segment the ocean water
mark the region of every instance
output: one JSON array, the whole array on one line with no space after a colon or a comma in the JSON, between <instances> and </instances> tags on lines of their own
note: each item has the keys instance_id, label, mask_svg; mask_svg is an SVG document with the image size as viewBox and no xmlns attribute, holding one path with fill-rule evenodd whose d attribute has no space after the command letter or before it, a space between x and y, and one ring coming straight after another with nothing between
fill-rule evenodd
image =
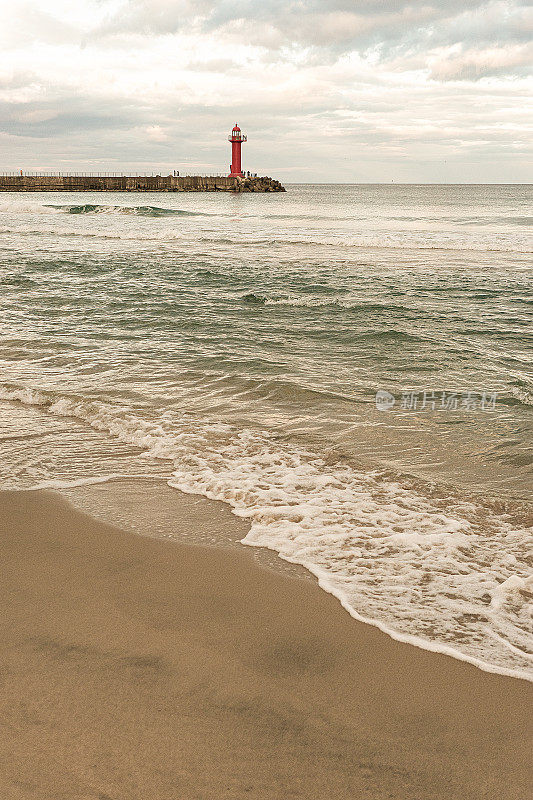
<instances>
[{"instance_id":1,"label":"ocean water","mask_svg":"<svg viewBox=\"0 0 533 800\"><path fill-rule=\"evenodd\" d=\"M0 194L0 487L64 487L128 476L147 476L183 491L224 501L252 526L244 544L271 549L288 561L304 565L355 617L373 623L397 638L470 661L487 670L533 678L532 602L533 318L531 210L532 186L337 186L297 185L282 194Z\"/></svg>"}]
</instances>

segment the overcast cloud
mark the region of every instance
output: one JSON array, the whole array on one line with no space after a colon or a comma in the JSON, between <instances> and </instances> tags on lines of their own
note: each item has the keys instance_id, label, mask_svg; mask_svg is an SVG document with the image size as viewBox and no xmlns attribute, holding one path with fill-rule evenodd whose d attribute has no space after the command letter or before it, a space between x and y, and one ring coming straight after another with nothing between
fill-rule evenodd
<instances>
[{"instance_id":1,"label":"overcast cloud","mask_svg":"<svg viewBox=\"0 0 533 800\"><path fill-rule=\"evenodd\" d=\"M329 0L75 0L0 0L0 170L102 170L226 172L231 156L226 138L236 119L250 138L244 149L244 167L288 181L433 181L516 182L533 181L531 99L533 5L523 0L470 1L448 0Z\"/></svg>"}]
</instances>

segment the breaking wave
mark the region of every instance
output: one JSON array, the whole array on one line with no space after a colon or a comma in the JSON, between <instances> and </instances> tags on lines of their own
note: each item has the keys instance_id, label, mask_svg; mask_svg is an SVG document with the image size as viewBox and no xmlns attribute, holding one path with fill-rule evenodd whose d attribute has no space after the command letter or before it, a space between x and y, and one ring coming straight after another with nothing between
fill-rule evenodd
<instances>
[{"instance_id":1,"label":"breaking wave","mask_svg":"<svg viewBox=\"0 0 533 800\"><path fill-rule=\"evenodd\" d=\"M169 486L230 504L235 514L251 523L244 544L269 548L288 561L302 565L315 575L324 589L336 596L351 615L380 628L394 638L473 663L483 669L533 680L531 648L528 644L529 607L533 592L533 580L524 557L531 531L515 523L508 511L442 490L436 491L381 471L362 471L342 462L329 463L312 451L281 443L266 432L244 431L228 424L195 418L167 409L151 420L134 407L5 384L0 387L0 399L36 406L46 413L73 418L140 449L144 457L169 460L172 472Z\"/></svg>"},{"instance_id":2,"label":"breaking wave","mask_svg":"<svg viewBox=\"0 0 533 800\"><path fill-rule=\"evenodd\" d=\"M108 205L93 204L71 205L59 205L49 204L45 207L52 208L70 214L129 214L137 216L154 217L183 216L208 216L207 212L198 212L164 208L155 206L134 206Z\"/></svg>"},{"instance_id":3,"label":"breaking wave","mask_svg":"<svg viewBox=\"0 0 533 800\"><path fill-rule=\"evenodd\" d=\"M511 388L511 394L512 398L520 404L527 406L533 406L533 388L528 388L524 385L518 385Z\"/></svg>"},{"instance_id":4,"label":"breaking wave","mask_svg":"<svg viewBox=\"0 0 533 800\"><path fill-rule=\"evenodd\" d=\"M346 310L356 312L388 312L396 310L402 310L401 306L376 303L355 302L347 300L343 298L335 297L314 298L310 297L269 297L252 292L244 295L240 298L241 301L250 304L270 306L281 306L311 308L326 308Z\"/></svg>"}]
</instances>

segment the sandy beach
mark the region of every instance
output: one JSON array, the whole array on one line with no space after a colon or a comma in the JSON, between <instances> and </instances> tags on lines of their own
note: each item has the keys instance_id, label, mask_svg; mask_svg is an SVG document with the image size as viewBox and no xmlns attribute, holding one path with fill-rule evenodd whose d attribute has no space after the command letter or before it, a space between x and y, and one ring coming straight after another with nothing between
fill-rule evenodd
<instances>
[{"instance_id":1,"label":"sandy beach","mask_svg":"<svg viewBox=\"0 0 533 800\"><path fill-rule=\"evenodd\" d=\"M312 583L264 569L253 562L253 552L198 547L140 537L105 525L77 511L58 495L40 492L4 492L0 494L0 541L3 569L2 607L0 796L6 800L37 798L61 800L159 800L232 798L362 798L523 800L529 793L530 684L483 672L470 665L395 642L374 628L355 622L333 598ZM239 525L224 506L176 494L185 509L186 524Z\"/></svg>"}]
</instances>

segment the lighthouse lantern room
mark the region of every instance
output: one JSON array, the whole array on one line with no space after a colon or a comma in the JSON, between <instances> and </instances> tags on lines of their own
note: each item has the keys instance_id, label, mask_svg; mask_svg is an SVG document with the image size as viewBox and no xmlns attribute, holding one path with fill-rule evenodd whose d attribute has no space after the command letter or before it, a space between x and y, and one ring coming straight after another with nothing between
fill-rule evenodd
<instances>
[{"instance_id":1,"label":"lighthouse lantern room","mask_svg":"<svg viewBox=\"0 0 533 800\"><path fill-rule=\"evenodd\" d=\"M232 162L230 166L230 177L234 177L237 176L242 177L243 175L241 167L241 147L242 143L247 141L247 136L243 134L237 123L236 122L231 134L228 138L232 145Z\"/></svg>"}]
</instances>

